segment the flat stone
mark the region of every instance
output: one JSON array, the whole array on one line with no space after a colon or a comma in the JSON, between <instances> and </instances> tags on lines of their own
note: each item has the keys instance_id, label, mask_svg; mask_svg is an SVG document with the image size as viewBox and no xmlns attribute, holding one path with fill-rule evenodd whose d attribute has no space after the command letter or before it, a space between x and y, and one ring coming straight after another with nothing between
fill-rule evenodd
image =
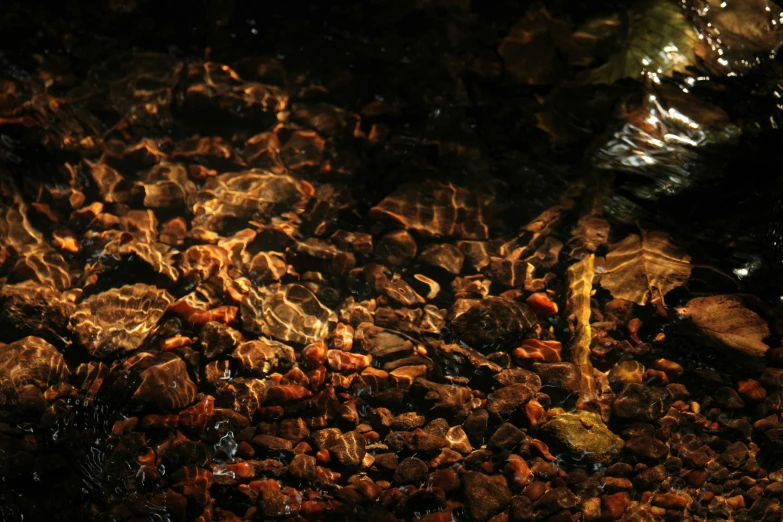
<instances>
[{"instance_id":1,"label":"flat stone","mask_svg":"<svg viewBox=\"0 0 783 522\"><path fill-rule=\"evenodd\" d=\"M541 430L555 442L559 443L573 453L573 457L580 460L584 458L595 463L606 463L611 462L617 452L623 448L624 441L609 430L598 415L591 412L581 411L574 413L562 413L542 426Z\"/></svg>"}]
</instances>

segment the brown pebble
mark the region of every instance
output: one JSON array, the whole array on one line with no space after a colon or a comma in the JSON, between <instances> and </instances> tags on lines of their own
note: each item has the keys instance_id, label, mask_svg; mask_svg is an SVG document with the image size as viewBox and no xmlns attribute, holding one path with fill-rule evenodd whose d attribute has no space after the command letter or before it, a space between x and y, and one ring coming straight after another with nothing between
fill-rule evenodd
<instances>
[{"instance_id":1,"label":"brown pebble","mask_svg":"<svg viewBox=\"0 0 783 522\"><path fill-rule=\"evenodd\" d=\"M601 499L601 519L609 521L618 519L622 516L626 509L630 500L629 494L625 492L619 492L609 495L603 496Z\"/></svg>"}]
</instances>

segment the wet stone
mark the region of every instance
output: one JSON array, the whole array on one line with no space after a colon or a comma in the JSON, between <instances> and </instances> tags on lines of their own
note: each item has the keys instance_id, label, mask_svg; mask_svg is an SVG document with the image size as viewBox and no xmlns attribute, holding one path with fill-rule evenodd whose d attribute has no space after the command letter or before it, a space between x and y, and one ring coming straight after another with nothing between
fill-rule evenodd
<instances>
[{"instance_id":1,"label":"wet stone","mask_svg":"<svg viewBox=\"0 0 783 522\"><path fill-rule=\"evenodd\" d=\"M204 356L210 359L227 354L234 350L240 343L243 339L240 332L222 323L214 321L209 321L200 330L198 338L201 345Z\"/></svg>"},{"instance_id":2,"label":"wet stone","mask_svg":"<svg viewBox=\"0 0 783 522\"><path fill-rule=\"evenodd\" d=\"M73 303L66 299L56 288L46 285L41 285L31 281L27 281L19 284L5 285L0 289L0 322L4 325L0 338L6 341L11 342L28 335L35 335L54 343L61 342L63 337L67 332L68 322L76 307Z\"/></svg>"},{"instance_id":3,"label":"wet stone","mask_svg":"<svg viewBox=\"0 0 783 522\"><path fill-rule=\"evenodd\" d=\"M415 483L423 480L427 477L428 467L425 462L415 457L409 457L400 462L396 468L394 474L394 481L400 484Z\"/></svg>"},{"instance_id":4,"label":"wet stone","mask_svg":"<svg viewBox=\"0 0 783 522\"><path fill-rule=\"evenodd\" d=\"M316 469L316 461L315 457L309 455L299 454L292 459L287 471L290 476L298 480L307 481L314 481L316 477L315 467Z\"/></svg>"},{"instance_id":5,"label":"wet stone","mask_svg":"<svg viewBox=\"0 0 783 522\"><path fill-rule=\"evenodd\" d=\"M548 435L553 441L562 445L569 451L569 457L577 460L586 459L592 462L605 463L611 462L624 444L623 440L608 429L599 416L590 412L580 411L576 413L562 413L542 426L542 431Z\"/></svg>"},{"instance_id":6,"label":"wet stone","mask_svg":"<svg viewBox=\"0 0 783 522\"><path fill-rule=\"evenodd\" d=\"M361 464L366 452L366 445L364 437L358 431L350 431L325 444L324 448L328 450L333 459L341 465L347 467L359 467Z\"/></svg>"},{"instance_id":7,"label":"wet stone","mask_svg":"<svg viewBox=\"0 0 783 522\"><path fill-rule=\"evenodd\" d=\"M527 384L513 384L494 391L487 397L487 411L492 415L504 419L521 410L523 405L534 396L536 390Z\"/></svg>"},{"instance_id":8,"label":"wet stone","mask_svg":"<svg viewBox=\"0 0 783 522\"><path fill-rule=\"evenodd\" d=\"M573 363L534 363L533 368L541 379L542 386L547 388L552 387L566 394L574 394L579 392L580 388L577 370Z\"/></svg>"},{"instance_id":9,"label":"wet stone","mask_svg":"<svg viewBox=\"0 0 783 522\"><path fill-rule=\"evenodd\" d=\"M486 353L509 348L524 335L532 331L537 323L535 316L528 306L500 297L489 297L478 302L451 322L450 326L457 339L471 347Z\"/></svg>"},{"instance_id":10,"label":"wet stone","mask_svg":"<svg viewBox=\"0 0 783 522\"><path fill-rule=\"evenodd\" d=\"M650 421L658 419L668 410L669 402L666 392L639 384L628 384L616 398L612 407L614 414L621 418L628 419L634 419L644 421Z\"/></svg>"},{"instance_id":11,"label":"wet stone","mask_svg":"<svg viewBox=\"0 0 783 522\"><path fill-rule=\"evenodd\" d=\"M668 447L662 442L654 437L644 436L640 436L632 438L626 442L625 448L639 456L646 459L660 459L668 454Z\"/></svg>"},{"instance_id":12,"label":"wet stone","mask_svg":"<svg viewBox=\"0 0 783 522\"><path fill-rule=\"evenodd\" d=\"M119 352L128 352L138 349L157 324L173 300L169 293L152 286L139 284L125 286L88 297L79 304L71 318L69 328L76 338L94 357L103 358Z\"/></svg>"},{"instance_id":13,"label":"wet stone","mask_svg":"<svg viewBox=\"0 0 783 522\"><path fill-rule=\"evenodd\" d=\"M504 449L508 449L519 443L524 439L525 435L522 431L512 424L508 423L503 423L488 440L488 446Z\"/></svg>"},{"instance_id":14,"label":"wet stone","mask_svg":"<svg viewBox=\"0 0 783 522\"><path fill-rule=\"evenodd\" d=\"M489 476L479 472L471 471L465 474L462 479L466 507L471 519L478 521L486 521L508 507L511 501L511 493L507 486Z\"/></svg>"}]
</instances>

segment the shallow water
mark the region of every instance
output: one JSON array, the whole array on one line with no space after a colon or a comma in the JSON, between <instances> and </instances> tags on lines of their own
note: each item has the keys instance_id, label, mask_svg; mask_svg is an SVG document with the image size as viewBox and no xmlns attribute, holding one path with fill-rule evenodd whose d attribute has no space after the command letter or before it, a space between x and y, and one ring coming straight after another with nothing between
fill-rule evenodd
<instances>
[{"instance_id":1,"label":"shallow water","mask_svg":"<svg viewBox=\"0 0 783 522\"><path fill-rule=\"evenodd\" d=\"M783 391L781 331L783 205L774 165L779 164L781 10L772 2L654 1L576 3L428 1L259 5L221 0L177 3L174 20L152 1L107 2L50 7L12 1L0 16L0 515L3 520L496 520L781 520L780 491Z\"/></svg>"}]
</instances>

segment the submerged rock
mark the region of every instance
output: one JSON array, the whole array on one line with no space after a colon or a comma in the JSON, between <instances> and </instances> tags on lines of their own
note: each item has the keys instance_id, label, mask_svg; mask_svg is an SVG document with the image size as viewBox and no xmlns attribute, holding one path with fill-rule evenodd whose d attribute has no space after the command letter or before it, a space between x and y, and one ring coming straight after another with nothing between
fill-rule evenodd
<instances>
[{"instance_id":1,"label":"submerged rock","mask_svg":"<svg viewBox=\"0 0 783 522\"><path fill-rule=\"evenodd\" d=\"M606 464L612 461L615 456L624 446L624 441L618 436L611 432L598 415L588 411L581 411L574 413L562 413L542 426L541 430L555 442L565 447L569 452L568 456L575 460L585 459L591 462Z\"/></svg>"},{"instance_id":2,"label":"submerged rock","mask_svg":"<svg viewBox=\"0 0 783 522\"><path fill-rule=\"evenodd\" d=\"M466 311L455 318L450 325L456 337L469 346L483 352L490 352L508 348L521 337L534 329L537 324L536 317L528 305L519 303L500 297L489 297L477 302Z\"/></svg>"}]
</instances>

